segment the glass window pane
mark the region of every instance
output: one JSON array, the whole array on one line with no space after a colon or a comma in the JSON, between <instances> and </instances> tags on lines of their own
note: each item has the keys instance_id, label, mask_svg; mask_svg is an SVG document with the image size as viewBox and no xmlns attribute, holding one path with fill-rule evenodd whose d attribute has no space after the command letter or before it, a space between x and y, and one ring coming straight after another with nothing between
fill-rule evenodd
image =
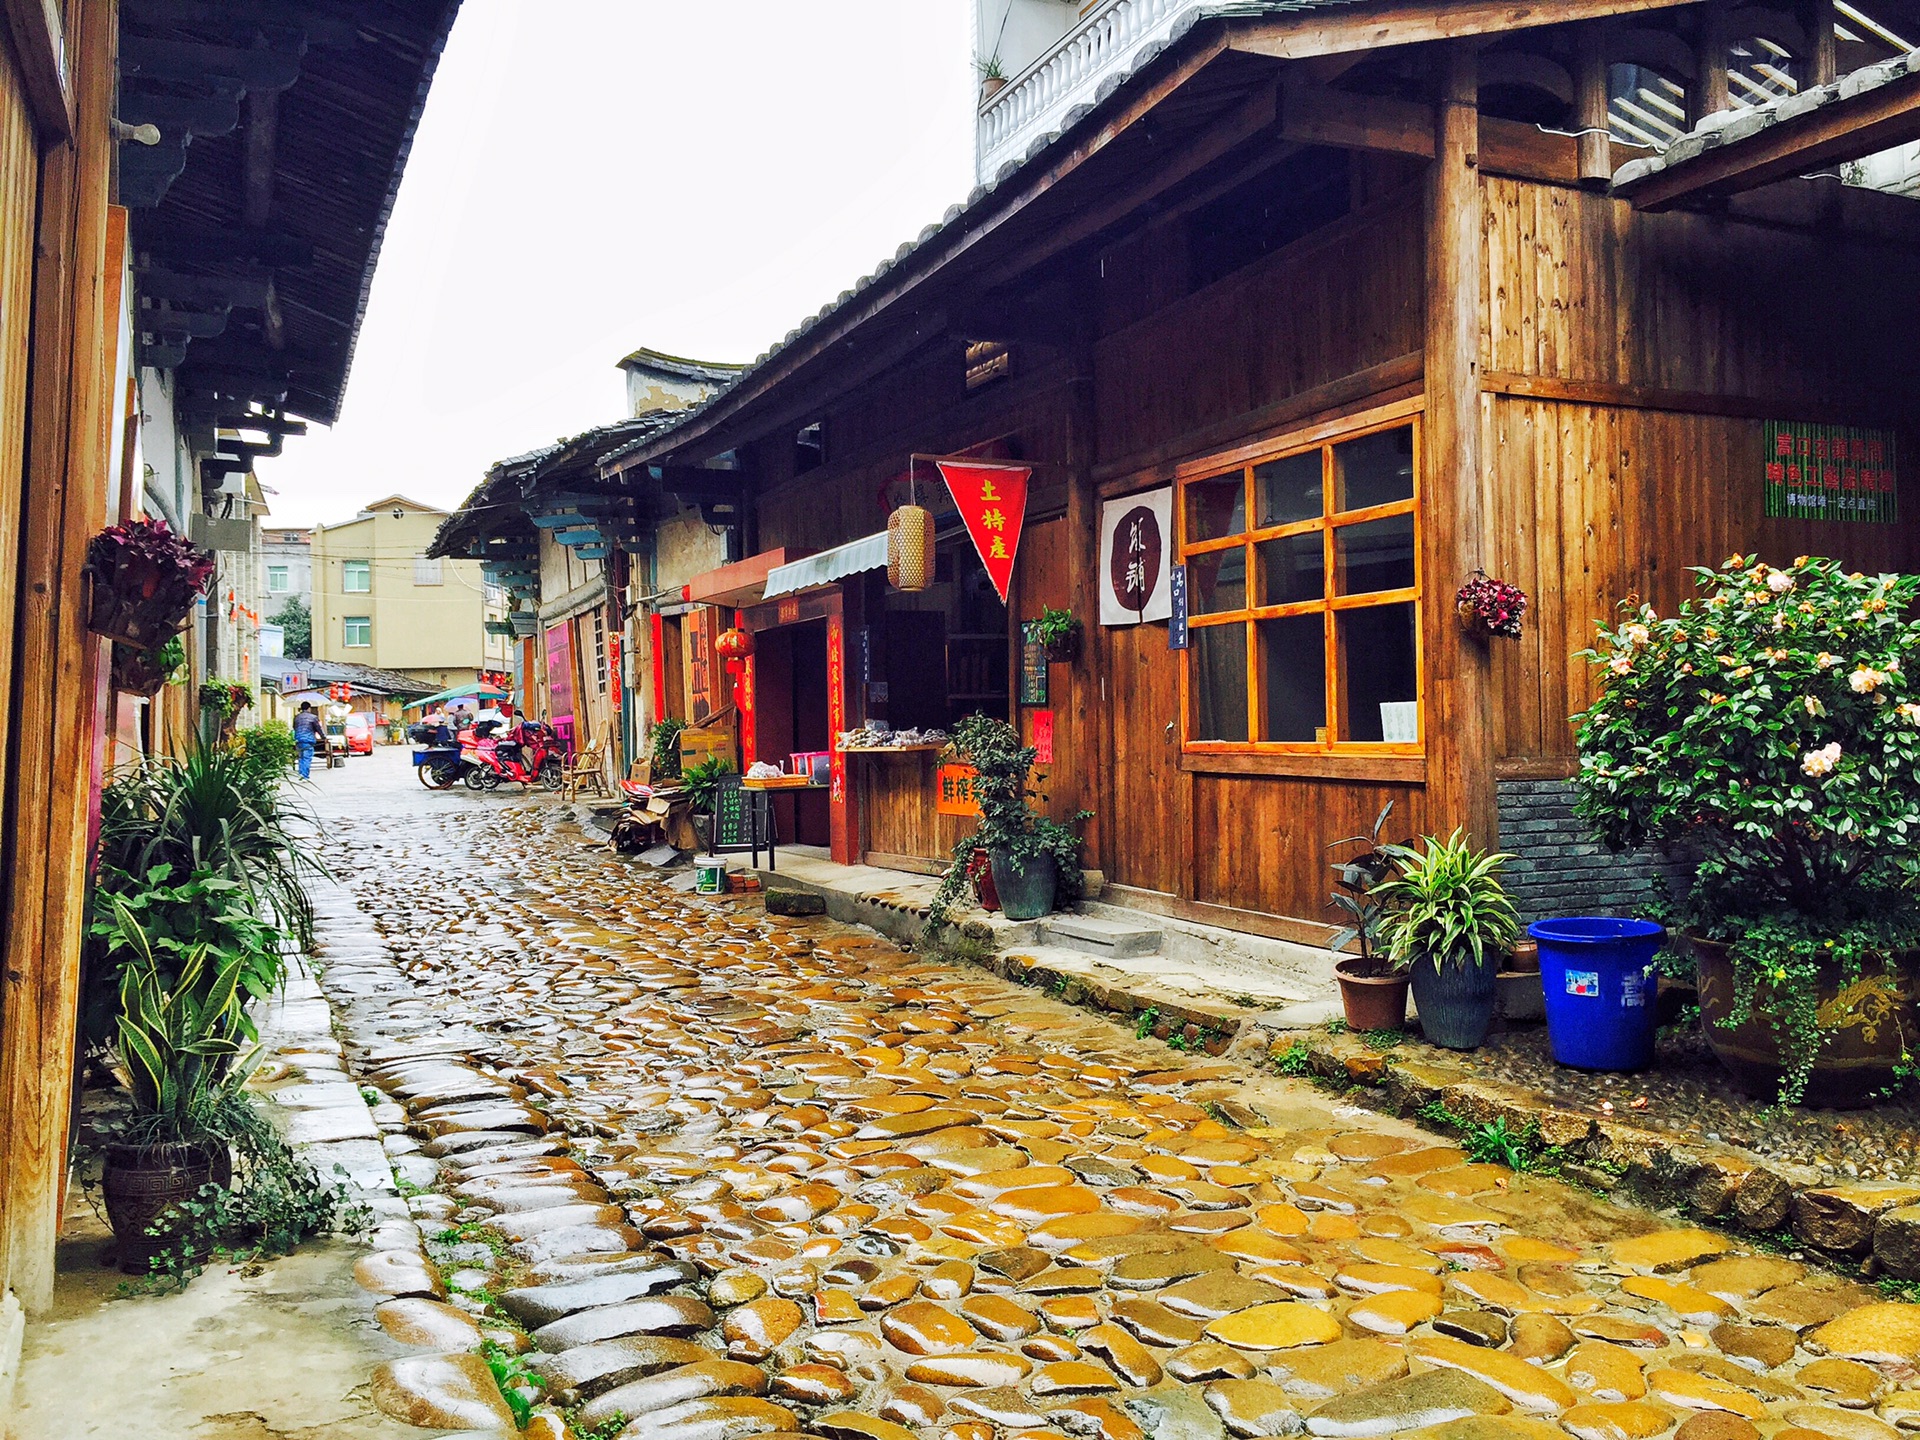
<instances>
[{"instance_id":1,"label":"glass window pane","mask_svg":"<svg viewBox=\"0 0 1920 1440\"><path fill-rule=\"evenodd\" d=\"M1321 517L1324 507L1323 453L1317 449L1302 454L1268 462L1254 468L1254 481L1260 528L1268 527Z\"/></svg>"},{"instance_id":2,"label":"glass window pane","mask_svg":"<svg viewBox=\"0 0 1920 1440\"><path fill-rule=\"evenodd\" d=\"M1248 667L1245 624L1233 623L1191 629L1189 641L1192 668L1193 728L1190 739L1243 742L1248 740Z\"/></svg>"},{"instance_id":3,"label":"glass window pane","mask_svg":"<svg viewBox=\"0 0 1920 1440\"><path fill-rule=\"evenodd\" d=\"M1355 510L1412 498L1414 492L1413 469L1413 433L1410 426L1366 436L1334 447L1336 506L1341 510Z\"/></svg>"},{"instance_id":4,"label":"glass window pane","mask_svg":"<svg viewBox=\"0 0 1920 1440\"><path fill-rule=\"evenodd\" d=\"M1312 743L1325 737L1320 733L1326 724L1324 615L1318 613L1257 622L1262 662L1262 740L1292 743Z\"/></svg>"},{"instance_id":5,"label":"glass window pane","mask_svg":"<svg viewBox=\"0 0 1920 1440\"><path fill-rule=\"evenodd\" d=\"M1412 602L1337 612L1336 625L1341 687L1340 739L1351 741L1413 743L1417 741L1417 670L1416 607Z\"/></svg>"},{"instance_id":6,"label":"glass window pane","mask_svg":"<svg viewBox=\"0 0 1920 1440\"><path fill-rule=\"evenodd\" d=\"M1259 605L1288 604L1323 599L1325 594L1324 531L1316 530L1258 543L1256 553L1259 576Z\"/></svg>"},{"instance_id":7,"label":"glass window pane","mask_svg":"<svg viewBox=\"0 0 1920 1440\"><path fill-rule=\"evenodd\" d=\"M1241 471L1230 475L1188 485L1185 490L1187 509L1186 539L1189 543L1228 537L1245 532L1245 478Z\"/></svg>"},{"instance_id":8,"label":"glass window pane","mask_svg":"<svg viewBox=\"0 0 1920 1440\"><path fill-rule=\"evenodd\" d=\"M1205 615L1247 608L1246 571L1246 552L1244 546L1236 546L1230 549L1192 556L1187 562L1189 578L1189 610L1192 615Z\"/></svg>"},{"instance_id":9,"label":"glass window pane","mask_svg":"<svg viewBox=\"0 0 1920 1440\"><path fill-rule=\"evenodd\" d=\"M1414 523L1411 512L1335 529L1335 557L1338 594L1358 594L1413 587L1415 580Z\"/></svg>"}]
</instances>

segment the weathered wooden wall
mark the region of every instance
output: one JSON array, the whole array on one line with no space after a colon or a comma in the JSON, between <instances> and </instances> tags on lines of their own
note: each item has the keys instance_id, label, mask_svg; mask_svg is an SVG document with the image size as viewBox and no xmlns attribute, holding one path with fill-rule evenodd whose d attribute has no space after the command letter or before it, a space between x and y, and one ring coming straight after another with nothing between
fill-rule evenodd
<instances>
[{"instance_id":1,"label":"weathered wooden wall","mask_svg":"<svg viewBox=\"0 0 1920 1440\"><path fill-rule=\"evenodd\" d=\"M1483 356L1491 393L1483 404L1485 501L1494 527L1495 568L1535 598L1524 637L1496 644L1495 755L1506 765L1549 772L1574 754L1570 718L1592 699L1589 667L1574 656L1629 595L1669 610L1694 589L1688 566L1716 565L1736 551L1778 561L1803 553L1834 555L1861 569L1904 569L1920 563L1920 527L1768 519L1763 512L1763 418L1911 428L1914 398L1898 389L1910 371L1895 296L1920 294L1920 257L1897 249L1681 214L1642 216L1603 195L1503 179L1486 181L1487 324ZM1912 515L1911 461L1904 500Z\"/></svg>"}]
</instances>

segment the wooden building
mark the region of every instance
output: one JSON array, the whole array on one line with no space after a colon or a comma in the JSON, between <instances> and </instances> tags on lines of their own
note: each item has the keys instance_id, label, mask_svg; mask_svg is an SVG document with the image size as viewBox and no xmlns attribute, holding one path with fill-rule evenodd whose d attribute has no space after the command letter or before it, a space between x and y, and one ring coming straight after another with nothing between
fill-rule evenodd
<instances>
[{"instance_id":1,"label":"wooden building","mask_svg":"<svg viewBox=\"0 0 1920 1440\"><path fill-rule=\"evenodd\" d=\"M23 1319L52 1300L55 1242L66 1201L80 964L91 838L109 738L121 728L127 698L112 692L105 643L87 631L86 548L108 522L155 510L206 543L259 455L272 453L308 419L336 419L378 247L422 103L459 0L398 0L352 19L330 8L266 4L226 7L168 0L21 0L0 7L0 946L0 1412L10 1391ZM186 728L185 715L131 727L144 748ZM197 681L218 628L211 620L188 638Z\"/></svg>"},{"instance_id":2,"label":"wooden building","mask_svg":"<svg viewBox=\"0 0 1920 1440\"><path fill-rule=\"evenodd\" d=\"M1592 855L1565 813L1574 715L1591 692L1578 649L1629 594L1670 606L1689 589L1686 568L1741 551L1836 554L1863 568L1913 565L1920 534L1894 488L1920 409L1906 356L1920 282L1920 210L1910 201L1780 169L1762 187L1647 212L1610 188L1615 171L1687 131L1743 133L1755 108L1893 57L1920 6L1883 2L1875 27L1840 23L1826 0L1767 10L1693 0L1562 0L1553 4L1309 2L1208 10L884 266L805 323L710 404L602 469L609 480L687 476L726 459L746 485L743 554L785 553L773 587L733 599L754 639L744 760L781 760L869 717L916 725L983 707L1051 738L1043 788L1056 815L1093 810L1087 854L1122 904L1284 938L1323 939L1328 844L1365 830L1389 800L1398 832L1467 829L1519 852L1539 905L1615 902L1623 874ZM942 490L919 456L964 453L1015 459L1033 470L1010 607L981 605L972 546L953 519L941 521L941 595L890 593L873 542L895 505ZM933 869L972 822L943 812L930 753L836 757L829 793L787 828L844 861ZM1845 483L1887 493L1870 520L1768 514L1770 443L1811 425L1885 451L1884 463L1850 462ZM1117 500L1165 525L1139 553L1185 570L1186 648L1166 620L1102 625L1103 523ZM1521 640L1477 640L1457 622L1454 593L1478 568L1521 585L1534 602ZM1083 656L1049 668L1045 705L1022 704L1021 624L1066 605L1088 626Z\"/></svg>"}]
</instances>

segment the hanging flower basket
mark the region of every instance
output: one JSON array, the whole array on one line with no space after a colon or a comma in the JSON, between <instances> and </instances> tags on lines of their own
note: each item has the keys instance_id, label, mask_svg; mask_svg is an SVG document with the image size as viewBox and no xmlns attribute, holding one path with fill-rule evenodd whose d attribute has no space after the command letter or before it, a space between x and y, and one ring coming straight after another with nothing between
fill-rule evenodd
<instances>
[{"instance_id":1,"label":"hanging flower basket","mask_svg":"<svg viewBox=\"0 0 1920 1440\"><path fill-rule=\"evenodd\" d=\"M215 567L214 555L198 549L171 529L164 520L139 518L104 529L89 544L85 571L90 580L88 629L142 651L157 649L180 632L193 605L211 581Z\"/></svg>"},{"instance_id":2,"label":"hanging flower basket","mask_svg":"<svg viewBox=\"0 0 1920 1440\"><path fill-rule=\"evenodd\" d=\"M1456 611L1463 628L1470 633L1490 637L1518 638L1522 633L1522 621L1529 604L1528 596L1515 585L1489 577L1482 569L1477 571L1456 593Z\"/></svg>"},{"instance_id":3,"label":"hanging flower basket","mask_svg":"<svg viewBox=\"0 0 1920 1440\"><path fill-rule=\"evenodd\" d=\"M184 652L176 637L158 648L143 649L118 640L114 642L111 655L112 688L126 695L152 697L164 686L184 660Z\"/></svg>"}]
</instances>

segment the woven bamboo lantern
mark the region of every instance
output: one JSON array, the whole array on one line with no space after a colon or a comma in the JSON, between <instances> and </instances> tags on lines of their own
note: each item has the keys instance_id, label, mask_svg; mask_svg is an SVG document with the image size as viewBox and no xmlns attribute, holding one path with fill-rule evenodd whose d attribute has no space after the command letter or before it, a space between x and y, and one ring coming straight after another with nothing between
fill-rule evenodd
<instances>
[{"instance_id":1,"label":"woven bamboo lantern","mask_svg":"<svg viewBox=\"0 0 1920 1440\"><path fill-rule=\"evenodd\" d=\"M893 510L888 519L888 582L894 589L905 592L918 592L926 589L933 579L935 528L932 513L923 507L910 504Z\"/></svg>"}]
</instances>

